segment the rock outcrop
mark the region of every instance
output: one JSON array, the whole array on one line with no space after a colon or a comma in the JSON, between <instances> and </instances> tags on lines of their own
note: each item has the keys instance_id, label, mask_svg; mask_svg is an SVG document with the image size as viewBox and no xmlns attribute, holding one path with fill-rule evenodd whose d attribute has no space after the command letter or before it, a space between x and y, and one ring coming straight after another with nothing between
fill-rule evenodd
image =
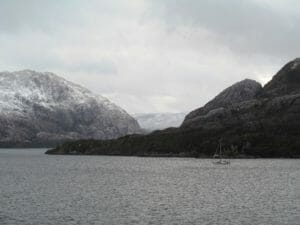
<instances>
[{"instance_id":1,"label":"rock outcrop","mask_svg":"<svg viewBox=\"0 0 300 225\"><path fill-rule=\"evenodd\" d=\"M300 85L300 78L299 74L300 68L300 58L298 58L286 64L273 78L270 82L265 85L264 90L264 94L269 96L266 97L278 96L287 95L297 94L299 93Z\"/></svg>"},{"instance_id":2,"label":"rock outcrop","mask_svg":"<svg viewBox=\"0 0 300 225\"><path fill-rule=\"evenodd\" d=\"M250 80L244 80L226 89L211 101L204 106L195 110L187 115L181 127L163 130L154 132L148 135L140 135L128 136L114 140L103 142L99 141L91 142L83 142L67 143L47 152L50 154L68 154L72 153L79 154L146 155L159 155L209 157L213 155L218 144L218 140L222 137L226 148L225 154L229 157L300 157L300 59L295 59L283 67L273 78L270 82L263 87L257 82Z\"/></svg>"},{"instance_id":3,"label":"rock outcrop","mask_svg":"<svg viewBox=\"0 0 300 225\"><path fill-rule=\"evenodd\" d=\"M94 94L90 91L80 86L70 82L52 73L43 73L27 70L12 73L8 72L0 72L0 146L22 147L27 146L51 146L68 140L87 139L109 139L140 132L140 128L136 120L126 113L124 110L112 103L107 99L99 95Z\"/></svg>"},{"instance_id":4,"label":"rock outcrop","mask_svg":"<svg viewBox=\"0 0 300 225\"><path fill-rule=\"evenodd\" d=\"M193 111L187 115L182 125L183 128L197 128L204 127L214 129L221 125L218 123L215 124L214 122L218 122L217 118L222 117L226 117L227 109L238 110L243 106L248 105L247 102L251 104L252 100L262 91L262 86L257 81L246 79L227 88L218 95L204 106L200 108Z\"/></svg>"}]
</instances>

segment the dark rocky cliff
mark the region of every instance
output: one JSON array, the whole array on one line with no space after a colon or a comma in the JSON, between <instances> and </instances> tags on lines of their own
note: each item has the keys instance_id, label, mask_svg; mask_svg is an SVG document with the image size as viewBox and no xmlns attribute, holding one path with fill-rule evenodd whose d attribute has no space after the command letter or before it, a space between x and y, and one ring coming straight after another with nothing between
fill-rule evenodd
<instances>
[{"instance_id":1,"label":"dark rocky cliff","mask_svg":"<svg viewBox=\"0 0 300 225\"><path fill-rule=\"evenodd\" d=\"M294 94L298 94L300 89L300 77L299 73L300 69L300 58L298 58L286 64L273 78L270 82L265 85L264 90L264 94L266 94L270 97L275 96L289 95Z\"/></svg>"},{"instance_id":2,"label":"dark rocky cliff","mask_svg":"<svg viewBox=\"0 0 300 225\"><path fill-rule=\"evenodd\" d=\"M241 108L241 107L245 107L245 103L251 104L252 100L262 91L262 86L257 82L253 80L246 79L227 88L218 95L204 106L200 108L193 111L187 115L181 127L184 128L199 128L216 129L221 126L220 119L229 116L227 110L229 109L233 110L237 110Z\"/></svg>"},{"instance_id":3,"label":"dark rocky cliff","mask_svg":"<svg viewBox=\"0 0 300 225\"><path fill-rule=\"evenodd\" d=\"M185 120L180 128L176 129L169 129L154 132L148 135L140 135L128 136L114 140L106 141L83 141L66 143L48 152L50 154L98 154L121 155L157 155L210 157L214 152L218 143L218 139L222 137L225 143L227 156L232 157L239 157L243 156L252 157L300 157L300 72L299 59L295 59L283 67L273 78L268 84L263 87L257 82L250 80L245 80L235 84L222 92L205 106L195 110L186 116Z\"/></svg>"}]
</instances>

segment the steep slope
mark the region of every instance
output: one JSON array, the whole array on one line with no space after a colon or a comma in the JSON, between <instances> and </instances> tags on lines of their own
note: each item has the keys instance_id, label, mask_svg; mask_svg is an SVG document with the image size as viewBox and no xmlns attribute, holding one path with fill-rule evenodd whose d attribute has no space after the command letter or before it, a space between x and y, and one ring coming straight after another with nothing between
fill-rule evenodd
<instances>
[{"instance_id":1,"label":"steep slope","mask_svg":"<svg viewBox=\"0 0 300 225\"><path fill-rule=\"evenodd\" d=\"M265 85L264 89L264 93L269 95L270 96L277 96L291 94L295 94L299 93L300 85L300 78L299 74L300 68L300 58L296 58L296 59L286 64L274 77L270 82Z\"/></svg>"},{"instance_id":2,"label":"steep slope","mask_svg":"<svg viewBox=\"0 0 300 225\"><path fill-rule=\"evenodd\" d=\"M211 157L216 149L219 138L223 138L227 156L232 157L300 157L300 74L299 59L295 59L283 67L264 88L254 81L246 80L238 83L226 89L215 98L204 106L190 113L186 118L181 127L177 128L154 132L148 135L136 135L123 137L116 140L104 141L83 141L67 143L47 152L50 154L88 154L155 155L182 156L207 157Z\"/></svg>"},{"instance_id":3,"label":"steep slope","mask_svg":"<svg viewBox=\"0 0 300 225\"><path fill-rule=\"evenodd\" d=\"M239 82L227 88L218 95L212 100L205 105L205 106L195 110L188 114L183 122L182 127L189 128L195 128L204 126L209 127L206 125L214 126L212 118L220 116L226 109L230 108L234 108L241 103L254 99L262 90L262 86L258 82L248 79Z\"/></svg>"},{"instance_id":4,"label":"steep slope","mask_svg":"<svg viewBox=\"0 0 300 225\"><path fill-rule=\"evenodd\" d=\"M100 139L105 139L116 138L125 135L140 132L139 124L122 109L103 97L95 94L80 86L72 83L52 73L43 73L27 70L12 73L8 72L0 72L0 146L37 146L52 145L66 140L85 139L89 138Z\"/></svg>"},{"instance_id":5,"label":"steep slope","mask_svg":"<svg viewBox=\"0 0 300 225\"><path fill-rule=\"evenodd\" d=\"M187 113L142 113L138 114L134 114L133 116L139 123L142 129L143 129L149 132L152 131L165 129L171 127L179 127L182 123L186 114Z\"/></svg>"}]
</instances>

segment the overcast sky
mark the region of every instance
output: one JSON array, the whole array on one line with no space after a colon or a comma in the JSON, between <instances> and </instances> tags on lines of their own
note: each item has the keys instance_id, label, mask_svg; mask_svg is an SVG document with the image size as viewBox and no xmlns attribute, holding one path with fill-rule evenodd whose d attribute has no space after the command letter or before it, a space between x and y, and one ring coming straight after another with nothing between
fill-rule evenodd
<instances>
[{"instance_id":1,"label":"overcast sky","mask_svg":"<svg viewBox=\"0 0 300 225\"><path fill-rule=\"evenodd\" d=\"M0 0L0 71L11 71L27 69L53 72L69 80L82 85L95 92L105 96L131 113L150 112L186 112L201 106L229 85L249 77L264 84L288 61L300 56L300 0L294 0L101 0Z\"/></svg>"}]
</instances>

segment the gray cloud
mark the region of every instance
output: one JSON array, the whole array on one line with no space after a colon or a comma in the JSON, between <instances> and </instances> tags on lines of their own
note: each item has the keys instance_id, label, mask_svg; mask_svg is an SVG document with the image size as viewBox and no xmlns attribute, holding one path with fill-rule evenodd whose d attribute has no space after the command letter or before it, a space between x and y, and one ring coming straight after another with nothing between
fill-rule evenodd
<instances>
[{"instance_id":1,"label":"gray cloud","mask_svg":"<svg viewBox=\"0 0 300 225\"><path fill-rule=\"evenodd\" d=\"M189 111L202 105L224 88L246 77L265 82L286 62L296 57L300 52L298 23L299 25L300 3L294 0L200 0L132 0L128 1L120 0L104 1L92 0L88 1L72 0L61 1L57 0L26 0L12 0L8 1L0 0L0 70L14 70L29 69L54 72L74 82L79 83L98 93L106 96L133 114L137 112Z\"/></svg>"},{"instance_id":2,"label":"gray cloud","mask_svg":"<svg viewBox=\"0 0 300 225\"><path fill-rule=\"evenodd\" d=\"M203 0L199 1L189 0L180 0L176 1L170 0L154 0L152 5L154 11L159 13L165 21L169 27L175 30L178 25L190 26L195 29L200 26L214 33L218 41L222 42L235 51L248 54L264 54L290 57L299 55L300 49L299 41L300 39L300 2L296 0L267 1L241 0Z\"/></svg>"},{"instance_id":3,"label":"gray cloud","mask_svg":"<svg viewBox=\"0 0 300 225\"><path fill-rule=\"evenodd\" d=\"M26 30L38 30L47 32L51 32L55 31L58 27L63 26L67 21L71 22L71 17L77 19L71 15L75 13L72 9L72 1L62 1L52 0L54 1L47 0L43 1L35 0L28 0L24 1L20 0L12 0L8 1L4 0L0 0L0 17L1 21L0 24L0 28L2 32L13 33L17 33ZM73 1L73 5L75 5L77 1Z\"/></svg>"}]
</instances>

